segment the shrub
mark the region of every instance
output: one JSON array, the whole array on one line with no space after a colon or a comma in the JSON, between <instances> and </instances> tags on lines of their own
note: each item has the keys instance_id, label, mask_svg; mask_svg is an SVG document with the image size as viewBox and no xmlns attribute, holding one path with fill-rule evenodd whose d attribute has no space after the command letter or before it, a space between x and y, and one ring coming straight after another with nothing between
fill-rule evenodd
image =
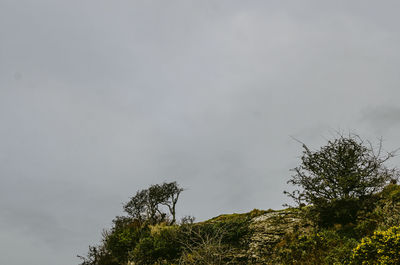
<instances>
[{"instance_id":1,"label":"shrub","mask_svg":"<svg viewBox=\"0 0 400 265\"><path fill-rule=\"evenodd\" d=\"M391 227L400 225L400 186L395 184L388 184L383 190L383 191L375 195L374 196L373 200L369 203L370 207L374 207L374 209L364 209L359 212L355 228L355 232L358 238L361 238L367 236L371 236L375 230L386 230Z\"/></svg>"},{"instance_id":2,"label":"shrub","mask_svg":"<svg viewBox=\"0 0 400 265\"><path fill-rule=\"evenodd\" d=\"M181 247L178 241L178 226L167 226L160 224L155 226L151 227L151 232L148 236L142 237L138 243L133 250L129 252L131 262L132 260L136 264L170 264L180 256L181 251Z\"/></svg>"},{"instance_id":3,"label":"shrub","mask_svg":"<svg viewBox=\"0 0 400 265\"><path fill-rule=\"evenodd\" d=\"M275 248L272 264L290 264L294 265L301 264L344 264L350 260L351 252L356 244L356 240L341 235L334 230L322 230L318 232L313 230L310 234L293 233L286 236Z\"/></svg>"},{"instance_id":4,"label":"shrub","mask_svg":"<svg viewBox=\"0 0 400 265\"><path fill-rule=\"evenodd\" d=\"M391 181L398 178L398 173L396 169L390 169L385 166L385 162L394 156L394 152L384 154L381 152L382 148L382 140L376 151L368 141L367 144L357 135L350 135L347 137L340 135L338 139L331 140L317 151L313 151L303 143L304 150L301 159L301 165L293 169L294 174L288 182L300 188L290 193L284 192L296 201L300 205L304 202L313 205L316 212L317 221L322 225L328 226L337 223L343 224L350 223L355 221L359 210L365 205L365 201L369 199L372 195L378 192Z\"/></svg>"},{"instance_id":5,"label":"shrub","mask_svg":"<svg viewBox=\"0 0 400 265\"><path fill-rule=\"evenodd\" d=\"M218 265L227 264L231 264L231 258L229 254L231 250L230 246L222 242L225 235L225 231L211 223L202 224L196 224L182 225L180 229L180 241L182 245L183 252L179 260L179 264L195 264L202 265L213 264Z\"/></svg>"},{"instance_id":6,"label":"shrub","mask_svg":"<svg viewBox=\"0 0 400 265\"><path fill-rule=\"evenodd\" d=\"M129 254L128 256L129 251L135 248L141 238L145 237L150 234L150 230L147 225L143 225L138 222L131 222L127 224L119 224L115 225L113 229L109 232L105 232L105 241L104 239L106 249L122 264L126 263L128 260Z\"/></svg>"},{"instance_id":7,"label":"shrub","mask_svg":"<svg viewBox=\"0 0 400 265\"><path fill-rule=\"evenodd\" d=\"M396 226L384 231L376 231L371 237L367 237L363 238L359 244L354 248L352 257L351 264L360 264L364 265L375 264L394 264L400 264L400 226Z\"/></svg>"}]
</instances>

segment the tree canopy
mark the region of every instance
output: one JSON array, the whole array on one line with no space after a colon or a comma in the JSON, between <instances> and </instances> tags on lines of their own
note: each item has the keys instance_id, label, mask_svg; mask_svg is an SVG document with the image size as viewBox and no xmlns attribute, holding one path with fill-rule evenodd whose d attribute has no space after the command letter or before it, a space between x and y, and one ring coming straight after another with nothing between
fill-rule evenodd
<instances>
[{"instance_id":1,"label":"tree canopy","mask_svg":"<svg viewBox=\"0 0 400 265\"><path fill-rule=\"evenodd\" d=\"M303 144L303 153L301 157L301 164L297 167L293 169L294 174L288 182L298 188L292 192L284 192L289 196L295 200L298 204L306 203L321 209L325 207L332 207L333 204L343 209L343 206L349 207L353 204L355 212L360 201L379 191L392 180L397 180L398 176L397 169L389 168L384 163L394 156L396 152L384 152L382 148L382 139L375 149L370 142L362 140L358 135L351 135L347 136L339 135L338 138L328 141L326 145L315 151L311 150L307 145Z\"/></svg>"},{"instance_id":2,"label":"tree canopy","mask_svg":"<svg viewBox=\"0 0 400 265\"><path fill-rule=\"evenodd\" d=\"M162 211L162 206L167 208L171 217L171 224L176 223L176 205L178 201L180 194L184 189L179 186L176 182L172 182L168 183L164 182L165 183L152 185L147 189L137 191L136 195L131 198L129 202L124 205L124 209L127 214L131 217L139 221L147 221L152 224L158 223L158 222L167 220L165 219L167 214Z\"/></svg>"}]
</instances>

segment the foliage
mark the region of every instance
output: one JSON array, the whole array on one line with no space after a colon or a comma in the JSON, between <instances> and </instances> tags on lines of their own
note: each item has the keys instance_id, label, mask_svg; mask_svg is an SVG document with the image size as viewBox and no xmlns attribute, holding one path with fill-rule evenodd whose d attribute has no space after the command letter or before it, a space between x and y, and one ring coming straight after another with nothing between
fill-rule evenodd
<instances>
[{"instance_id":1,"label":"foliage","mask_svg":"<svg viewBox=\"0 0 400 265\"><path fill-rule=\"evenodd\" d=\"M360 211L359 212L354 229L358 239L359 238L372 235L375 230L385 230L391 227L400 225L400 186L395 184L391 183L384 188L380 193L374 195L372 200L369 201L369 209L365 208Z\"/></svg>"},{"instance_id":2,"label":"foliage","mask_svg":"<svg viewBox=\"0 0 400 265\"><path fill-rule=\"evenodd\" d=\"M78 254L78 256L82 261L81 265L120 265L120 264L114 256L112 256L110 252L106 249L104 245L99 245L101 246L89 246L89 250L87 255L85 256L87 257L79 256Z\"/></svg>"},{"instance_id":3,"label":"foliage","mask_svg":"<svg viewBox=\"0 0 400 265\"><path fill-rule=\"evenodd\" d=\"M250 228L250 222L252 218L263 214L267 211L262 211L256 209L248 213L242 214L235 214L221 215L204 222L187 225L184 224L180 226L181 241L183 248L183 252L179 262L182 264L248 264L247 258L233 253L245 252L249 245L249 238L252 232Z\"/></svg>"},{"instance_id":4,"label":"foliage","mask_svg":"<svg viewBox=\"0 0 400 265\"><path fill-rule=\"evenodd\" d=\"M398 179L398 174L396 170L387 168L384 164L389 159L394 156L394 152L390 153L382 154L382 142L379 143L377 150L373 148L372 144L366 145L364 141L357 135L350 135L347 137L341 135L337 139L329 140L327 144L316 151L312 151L303 143L304 150L301 159L301 165L293 169L294 174L288 182L293 185L297 186L300 188L290 193L284 192L289 196L295 200L299 205L304 202L314 206L315 213L320 224L329 226L335 223L345 224L354 222L357 216L358 211L365 205L365 201L369 199L372 195L378 192L393 179Z\"/></svg>"},{"instance_id":5,"label":"foliage","mask_svg":"<svg viewBox=\"0 0 400 265\"><path fill-rule=\"evenodd\" d=\"M359 152L352 149L346 150L348 137L331 142L330 150L335 150L333 154L326 151L312 152L306 149L302 166L295 172L302 172L304 179L299 179L298 183L303 190L298 192L298 199L304 199L310 206L290 209L291 215L274 214L282 211L274 211L268 218L269 222L255 227L253 218L271 212L256 209L248 213L221 215L206 221L194 223L194 217L184 217L178 225L175 220L175 206L182 190L175 182L153 185L139 192L123 207L128 216L119 216L114 219L112 228L104 231L100 246L90 246L86 257L80 257L82 261L81 265L120 265L135 264L139 265L194 264L252 264L258 261L258 257L254 259L253 252L260 256L261 264L400 264L400 186L393 183L382 188L380 182L369 181L379 186L361 189L370 184L356 182L368 180L371 175L360 177L365 160L368 155L361 152L364 156L346 154ZM318 175L305 166L319 168L321 160L318 166L307 160L319 155L338 163L349 161L339 173ZM396 171L387 169L381 164L377 172L385 174L384 181L397 177ZM312 184L328 190L319 193L307 189ZM260 242L263 250L254 252L250 246ZM266 236L263 229L264 224L273 227ZM334 194L334 188L339 197L317 197L321 195ZM172 217L170 222L163 210L168 210ZM388 231L376 232L378 229L386 229L391 227ZM342 155L336 154L335 148L340 149ZM350 177L341 177L341 174L350 174ZM279 229L285 220L284 230ZM308 186L302 186L300 180L305 182ZM333 167L320 172L329 172ZM371 150L362 146L360 150ZM348 192L337 192L346 188ZM341 140L347 143L341 147ZM317 226L322 221L325 226ZM353 185L351 188L344 185Z\"/></svg>"},{"instance_id":6,"label":"foliage","mask_svg":"<svg viewBox=\"0 0 400 265\"><path fill-rule=\"evenodd\" d=\"M124 205L124 210L131 218L140 221L138 222L142 222L146 219L155 218L149 215L149 213L153 211L149 209L152 206L148 204L148 196L149 198L148 190L140 190L142 191L137 191L136 195L130 199L130 201Z\"/></svg>"},{"instance_id":7,"label":"foliage","mask_svg":"<svg viewBox=\"0 0 400 265\"><path fill-rule=\"evenodd\" d=\"M376 215L380 216L378 229L385 230L393 226L400 226L400 185L390 184L381 192L380 197L380 202L375 210Z\"/></svg>"},{"instance_id":8,"label":"foliage","mask_svg":"<svg viewBox=\"0 0 400 265\"><path fill-rule=\"evenodd\" d=\"M250 231L249 226L250 220L254 217L262 214L266 211L254 210L246 214L222 215L208 221L198 223L194 223L194 217L187 217L183 219L180 225L175 225L175 216L170 223L163 217L162 206L166 206L173 214L179 194L182 190L175 182L149 186L149 189L138 191L124 207L129 216L118 216L113 221L113 227L103 233L103 240L100 246L90 248L87 257L83 258L83 265L125 265L129 262L136 264L211 264L241 264L230 254L235 249L245 248Z\"/></svg>"},{"instance_id":9,"label":"foliage","mask_svg":"<svg viewBox=\"0 0 400 265\"><path fill-rule=\"evenodd\" d=\"M217 265L222 264L227 264L229 259L228 253L230 252L230 247L222 242L224 237L225 231L221 229L217 229L209 224L205 226L197 224L193 224L189 225L182 225L180 231L180 241L182 245L183 252L179 260L179 264L213 264ZM208 229L213 228L215 229Z\"/></svg>"},{"instance_id":10,"label":"foliage","mask_svg":"<svg viewBox=\"0 0 400 265\"><path fill-rule=\"evenodd\" d=\"M110 232L105 232L105 241L104 239L106 249L108 249L114 258L115 257L121 265L128 261L129 255L128 253L137 246L141 238L149 236L150 232L150 228L146 225L135 220L128 223L118 223L118 221L114 221L115 225Z\"/></svg>"},{"instance_id":11,"label":"foliage","mask_svg":"<svg viewBox=\"0 0 400 265\"><path fill-rule=\"evenodd\" d=\"M165 183L152 185L147 189L137 191L136 195L130 199L130 201L124 205L124 209L127 214L134 219L141 221L146 221L151 224L155 224L161 222L166 221L166 213L162 212L161 206L165 206L169 211L172 217L171 224L175 223L176 219L176 205L180 194L183 190L175 181L170 183Z\"/></svg>"},{"instance_id":12,"label":"foliage","mask_svg":"<svg viewBox=\"0 0 400 265\"><path fill-rule=\"evenodd\" d=\"M116 217L113 228L103 234L103 240L100 246L89 248L89 252L82 265L126 265L128 261L135 264L251 264L252 258L243 254L249 250L250 239L253 233L250 225L253 218L264 214L269 211L254 210L244 214L230 214L222 215L203 222L194 223L192 217L178 225L172 225L168 222L151 225L134 220L129 217ZM383 225L390 214L382 211L385 205L399 205L400 186L390 184L381 192L374 195L376 199L370 201L375 203L376 209L360 213L355 224L348 224L344 225L336 224L330 228L294 226L287 235L282 235L280 243L268 250L267 264L350 264L364 264L378 264L380 254L396 250L397 246L392 232L388 238L386 237L381 238L372 234L375 229ZM363 240L360 247L356 248L359 238L370 234L371 241ZM300 209L291 209L300 216L310 207L304 207ZM397 235L400 228L396 228ZM397 264L392 262L383 264ZM384 256L382 260L388 261ZM273 222L267 225L275 225ZM369 244L365 242L373 242Z\"/></svg>"},{"instance_id":13,"label":"foliage","mask_svg":"<svg viewBox=\"0 0 400 265\"><path fill-rule=\"evenodd\" d=\"M214 233L220 233L217 231L224 231L222 238L222 242L226 244L230 244L238 246L245 241L248 234L249 236L250 231L249 227L249 223L253 215L253 211L248 214L238 214L222 215L205 222L201 224L203 232Z\"/></svg>"},{"instance_id":14,"label":"foliage","mask_svg":"<svg viewBox=\"0 0 400 265\"><path fill-rule=\"evenodd\" d=\"M152 227L152 231L150 235L146 237L141 238L139 242L135 248L129 253L131 262L132 260L136 264L146 264L165 263L169 261L175 260L179 257L181 250L180 245L178 241L178 229L176 226L172 226L158 225L159 226Z\"/></svg>"},{"instance_id":15,"label":"foliage","mask_svg":"<svg viewBox=\"0 0 400 265\"><path fill-rule=\"evenodd\" d=\"M308 234L303 234L296 232L286 235L284 239L275 247L275 252L273 256L273 263L284 264L343 264L349 261L352 248L356 245L356 240L342 235L334 230L326 230L325 229L318 231L313 231Z\"/></svg>"},{"instance_id":16,"label":"foliage","mask_svg":"<svg viewBox=\"0 0 400 265\"><path fill-rule=\"evenodd\" d=\"M158 195L160 203L161 204L167 207L172 217L171 224L174 224L176 221L176 205L179 198L180 194L184 189L180 187L179 186L176 182L172 182L170 183L164 183L161 185L157 184L150 187L150 190L154 190L157 195Z\"/></svg>"},{"instance_id":17,"label":"foliage","mask_svg":"<svg viewBox=\"0 0 400 265\"><path fill-rule=\"evenodd\" d=\"M394 264L400 264L400 226L396 226L384 231L377 231L370 237L364 237L361 241L353 251L353 255L352 257L351 264Z\"/></svg>"},{"instance_id":18,"label":"foliage","mask_svg":"<svg viewBox=\"0 0 400 265\"><path fill-rule=\"evenodd\" d=\"M100 246L90 246L86 257L78 256L82 261L81 265L125 265L131 258L138 264L147 264L151 261L175 259L180 251L177 241L174 240L176 232L172 228L171 224L175 223L175 209L180 193L184 190L175 182L152 185L147 189L138 191L130 201L124 205L124 209L128 216L118 216L113 221L113 227L109 230L104 230L102 240ZM167 222L166 213L162 212L162 207L167 207L172 217L172 221ZM154 226L163 223L164 229L160 229L159 233L154 233Z\"/></svg>"}]
</instances>

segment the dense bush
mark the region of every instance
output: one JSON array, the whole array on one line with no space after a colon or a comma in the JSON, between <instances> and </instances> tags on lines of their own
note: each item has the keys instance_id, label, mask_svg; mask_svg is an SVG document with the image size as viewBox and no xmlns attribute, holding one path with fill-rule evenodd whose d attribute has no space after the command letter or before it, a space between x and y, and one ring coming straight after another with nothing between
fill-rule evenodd
<instances>
[{"instance_id":1,"label":"dense bush","mask_svg":"<svg viewBox=\"0 0 400 265\"><path fill-rule=\"evenodd\" d=\"M104 230L102 241L99 246L90 246L89 251L86 257L77 256L83 260L82 265L126 265L128 261L133 261L137 264L151 264L165 260L170 261L176 259L181 250L178 241L177 243L176 228L172 226L175 222L176 208L180 193L184 190L175 182L152 185L147 189L138 191L124 206L124 210L129 216L118 216L113 221L113 227L109 230ZM167 213L163 212L166 208L169 212L172 219L168 220ZM159 227L162 223L163 227L154 232L155 227Z\"/></svg>"},{"instance_id":2,"label":"dense bush","mask_svg":"<svg viewBox=\"0 0 400 265\"><path fill-rule=\"evenodd\" d=\"M239 214L223 215L207 221L197 223L185 222L180 225L171 225L170 222L160 223L153 225L138 220L134 220L130 217L118 217L114 220L112 229L103 233L103 239L102 244L98 247L90 249L91 251L81 265L126 265L128 261L140 265L163 264L246 264L245 260L239 260L231 254L236 250L245 249L248 245L248 239L251 232L249 227L250 221L253 217L260 215L265 211L254 210L247 214Z\"/></svg>"},{"instance_id":3,"label":"dense bush","mask_svg":"<svg viewBox=\"0 0 400 265\"><path fill-rule=\"evenodd\" d=\"M249 223L252 217L252 211L248 214L239 214L223 215L210 220L201 224L202 226L202 230L206 232L213 233L218 233L218 231L223 231L222 243L226 244L230 244L234 246L240 246L246 239L250 232Z\"/></svg>"},{"instance_id":4,"label":"dense bush","mask_svg":"<svg viewBox=\"0 0 400 265\"><path fill-rule=\"evenodd\" d=\"M400 226L396 226L384 231L377 231L370 237L364 237L361 241L353 251L353 254L351 264L360 264L364 265L375 264L400 264Z\"/></svg>"},{"instance_id":5,"label":"dense bush","mask_svg":"<svg viewBox=\"0 0 400 265\"><path fill-rule=\"evenodd\" d=\"M364 142L358 135L350 135L347 137L341 135L336 139L328 141L326 145L315 152L303 143L304 149L300 165L293 169L294 174L288 182L298 188L292 192L284 192L292 198L300 205L304 202L313 206L315 211L314 219L321 225L326 227L336 223L345 224L355 222L359 210L368 205L371 197L378 192L391 181L398 178L398 173L396 169L390 169L385 166L385 162L394 156L394 152L382 154L382 140L379 144L376 151L369 142Z\"/></svg>"},{"instance_id":6,"label":"dense bush","mask_svg":"<svg viewBox=\"0 0 400 265\"><path fill-rule=\"evenodd\" d=\"M121 223L115 222L116 224L110 232L105 232L105 241L104 239L106 249L110 252L112 256L116 258L120 264L124 264L128 261L129 257L128 253L137 246L141 239L150 235L150 230L148 226L141 223L137 221L132 221L128 223Z\"/></svg>"},{"instance_id":7,"label":"dense bush","mask_svg":"<svg viewBox=\"0 0 400 265\"><path fill-rule=\"evenodd\" d=\"M178 226L172 226L158 225L151 228L151 232L148 236L142 237L134 249L129 252L130 256L130 260L134 262L139 265L154 264L156 263L161 264L171 264L171 262L179 258L181 250L181 246L178 240Z\"/></svg>"},{"instance_id":8,"label":"dense bush","mask_svg":"<svg viewBox=\"0 0 400 265\"><path fill-rule=\"evenodd\" d=\"M363 237L372 235L375 230L385 230L391 227L400 225L400 186L395 184L389 184L379 193L375 194L368 202L368 207L364 207L358 214L356 222L354 226L354 231L355 235L359 240Z\"/></svg>"},{"instance_id":9,"label":"dense bush","mask_svg":"<svg viewBox=\"0 0 400 265\"><path fill-rule=\"evenodd\" d=\"M296 232L288 235L275 247L272 264L327 264L344 264L350 260L351 252L357 242L356 240L339 234L339 233L334 230L325 230L313 231L307 234L301 234Z\"/></svg>"}]
</instances>

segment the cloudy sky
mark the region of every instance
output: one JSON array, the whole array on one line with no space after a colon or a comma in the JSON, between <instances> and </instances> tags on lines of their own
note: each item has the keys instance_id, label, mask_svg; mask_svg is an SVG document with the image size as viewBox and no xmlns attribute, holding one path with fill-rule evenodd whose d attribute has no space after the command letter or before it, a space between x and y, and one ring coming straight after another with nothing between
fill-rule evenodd
<instances>
[{"instance_id":1,"label":"cloudy sky","mask_svg":"<svg viewBox=\"0 0 400 265\"><path fill-rule=\"evenodd\" d=\"M399 1L265 1L203 0L199 1L71 0L0 0L0 264L67 265L80 263L75 255L86 253L88 245L99 242L102 229L110 226L111 220L122 213L122 204L138 190L159 182L176 180L186 189L180 200L179 215L193 215L202 220L224 213L242 212L254 209L280 208L288 201L282 193L290 176L289 170L298 165L302 147L290 137L299 139L316 148L337 131L355 132L371 140L383 136L385 147L389 150L400 146L400 66ZM393 164L400 164L400 159L394 159Z\"/></svg>"}]
</instances>

